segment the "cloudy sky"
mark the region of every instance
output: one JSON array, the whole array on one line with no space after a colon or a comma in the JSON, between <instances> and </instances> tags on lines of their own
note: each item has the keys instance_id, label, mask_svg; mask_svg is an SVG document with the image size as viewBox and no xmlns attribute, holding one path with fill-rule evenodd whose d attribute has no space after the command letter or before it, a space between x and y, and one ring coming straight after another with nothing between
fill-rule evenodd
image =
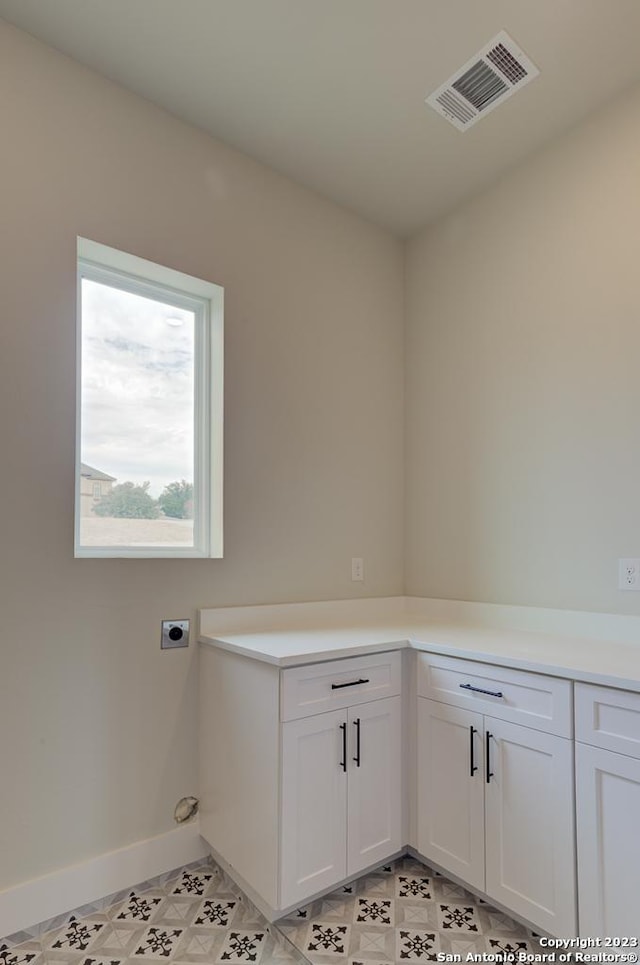
<instances>
[{"instance_id":1,"label":"cloudy sky","mask_svg":"<svg viewBox=\"0 0 640 965\"><path fill-rule=\"evenodd\" d=\"M167 483L183 479L193 482L194 348L194 316L191 312L84 279L82 283L82 462L116 477L118 481L151 482L150 493L157 497Z\"/></svg>"}]
</instances>

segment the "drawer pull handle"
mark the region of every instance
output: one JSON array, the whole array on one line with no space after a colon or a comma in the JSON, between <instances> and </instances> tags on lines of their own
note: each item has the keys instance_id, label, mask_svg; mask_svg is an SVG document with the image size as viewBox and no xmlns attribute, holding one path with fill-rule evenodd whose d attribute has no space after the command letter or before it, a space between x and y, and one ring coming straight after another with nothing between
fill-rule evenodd
<instances>
[{"instance_id":1,"label":"drawer pull handle","mask_svg":"<svg viewBox=\"0 0 640 965\"><path fill-rule=\"evenodd\" d=\"M331 684L331 690L340 689L347 687L355 686L364 684L369 683L369 678L361 678L357 680L339 684Z\"/></svg>"},{"instance_id":2,"label":"drawer pull handle","mask_svg":"<svg viewBox=\"0 0 640 965\"><path fill-rule=\"evenodd\" d=\"M474 751L474 736L477 732L477 729L471 725L470 728L470 777L473 777L475 772L478 770L478 766L475 764Z\"/></svg>"},{"instance_id":3,"label":"drawer pull handle","mask_svg":"<svg viewBox=\"0 0 640 965\"><path fill-rule=\"evenodd\" d=\"M356 729L356 755L353 759L356 763L356 767L360 767L360 738L361 734L360 727L360 718L356 718L354 722Z\"/></svg>"},{"instance_id":4,"label":"drawer pull handle","mask_svg":"<svg viewBox=\"0 0 640 965\"><path fill-rule=\"evenodd\" d=\"M342 732L342 759L339 765L343 770L345 773L347 769L347 746L346 729L347 727L346 722L339 724L340 729Z\"/></svg>"},{"instance_id":5,"label":"drawer pull handle","mask_svg":"<svg viewBox=\"0 0 640 965\"><path fill-rule=\"evenodd\" d=\"M467 683L468 684L459 684L460 688L469 690L475 692L488 695L499 698L503 698L504 694L501 692L496 692L477 687Z\"/></svg>"},{"instance_id":6,"label":"drawer pull handle","mask_svg":"<svg viewBox=\"0 0 640 965\"><path fill-rule=\"evenodd\" d=\"M489 784L491 779L494 775L490 768L490 741L493 735L488 731L486 733L486 783Z\"/></svg>"}]
</instances>

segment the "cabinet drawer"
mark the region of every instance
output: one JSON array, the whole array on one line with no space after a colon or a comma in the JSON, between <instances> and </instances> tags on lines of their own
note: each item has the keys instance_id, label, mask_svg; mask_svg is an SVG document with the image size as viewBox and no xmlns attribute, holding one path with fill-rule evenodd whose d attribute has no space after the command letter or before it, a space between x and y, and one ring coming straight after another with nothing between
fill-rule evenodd
<instances>
[{"instance_id":1,"label":"cabinet drawer","mask_svg":"<svg viewBox=\"0 0 640 965\"><path fill-rule=\"evenodd\" d=\"M452 657L423 653L418 655L418 694L432 699L561 736L570 737L573 731L572 708L572 683L566 680Z\"/></svg>"},{"instance_id":2,"label":"cabinet drawer","mask_svg":"<svg viewBox=\"0 0 640 965\"><path fill-rule=\"evenodd\" d=\"M281 720L285 721L309 716L401 693L401 653L397 651L333 661L283 670L281 680Z\"/></svg>"},{"instance_id":3,"label":"cabinet drawer","mask_svg":"<svg viewBox=\"0 0 640 965\"><path fill-rule=\"evenodd\" d=\"M628 755L640 759L640 694L593 685L577 683L575 687L575 710L576 740L588 744Z\"/></svg>"}]
</instances>

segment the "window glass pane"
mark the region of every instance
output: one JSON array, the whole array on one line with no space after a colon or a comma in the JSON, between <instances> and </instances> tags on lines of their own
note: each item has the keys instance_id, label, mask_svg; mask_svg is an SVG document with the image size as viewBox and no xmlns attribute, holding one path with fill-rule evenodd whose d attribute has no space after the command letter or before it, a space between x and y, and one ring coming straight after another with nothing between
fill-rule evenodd
<instances>
[{"instance_id":1,"label":"window glass pane","mask_svg":"<svg viewBox=\"0 0 640 965\"><path fill-rule=\"evenodd\" d=\"M195 312L84 277L81 283L81 353L82 357L81 414L80 542L81 546L145 546L192 547L194 543L194 496Z\"/></svg>"}]
</instances>

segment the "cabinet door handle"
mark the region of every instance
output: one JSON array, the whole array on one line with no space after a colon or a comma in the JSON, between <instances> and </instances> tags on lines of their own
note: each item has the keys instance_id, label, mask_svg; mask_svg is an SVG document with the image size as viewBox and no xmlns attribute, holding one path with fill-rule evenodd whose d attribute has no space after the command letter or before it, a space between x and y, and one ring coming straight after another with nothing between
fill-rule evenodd
<instances>
[{"instance_id":1,"label":"cabinet door handle","mask_svg":"<svg viewBox=\"0 0 640 965\"><path fill-rule=\"evenodd\" d=\"M473 777L475 772L478 770L478 766L475 764L474 749L474 736L477 732L476 728L471 725L470 728L470 776Z\"/></svg>"},{"instance_id":2,"label":"cabinet door handle","mask_svg":"<svg viewBox=\"0 0 640 965\"><path fill-rule=\"evenodd\" d=\"M459 687L465 689L475 692L488 695L499 698L503 698L505 695L501 692L496 692L481 688L477 687L467 683L468 684L460 684Z\"/></svg>"},{"instance_id":3,"label":"cabinet door handle","mask_svg":"<svg viewBox=\"0 0 640 965\"><path fill-rule=\"evenodd\" d=\"M342 759L340 762L340 766L343 770L345 773L347 769L347 763L346 759L347 755L347 747L346 730L347 726L345 721L339 725L342 735Z\"/></svg>"},{"instance_id":4,"label":"cabinet door handle","mask_svg":"<svg viewBox=\"0 0 640 965\"><path fill-rule=\"evenodd\" d=\"M489 784L491 779L494 775L490 768L490 741L493 735L488 731L486 733L486 783Z\"/></svg>"},{"instance_id":5,"label":"cabinet door handle","mask_svg":"<svg viewBox=\"0 0 640 965\"><path fill-rule=\"evenodd\" d=\"M331 684L331 690L340 689L347 687L355 686L364 684L369 683L369 679L361 678L357 680L339 684Z\"/></svg>"},{"instance_id":6,"label":"cabinet door handle","mask_svg":"<svg viewBox=\"0 0 640 965\"><path fill-rule=\"evenodd\" d=\"M353 759L356 763L356 767L360 767L360 739L361 735L360 722L361 724L360 718L356 718L354 722L354 726L356 727L356 755Z\"/></svg>"}]
</instances>

